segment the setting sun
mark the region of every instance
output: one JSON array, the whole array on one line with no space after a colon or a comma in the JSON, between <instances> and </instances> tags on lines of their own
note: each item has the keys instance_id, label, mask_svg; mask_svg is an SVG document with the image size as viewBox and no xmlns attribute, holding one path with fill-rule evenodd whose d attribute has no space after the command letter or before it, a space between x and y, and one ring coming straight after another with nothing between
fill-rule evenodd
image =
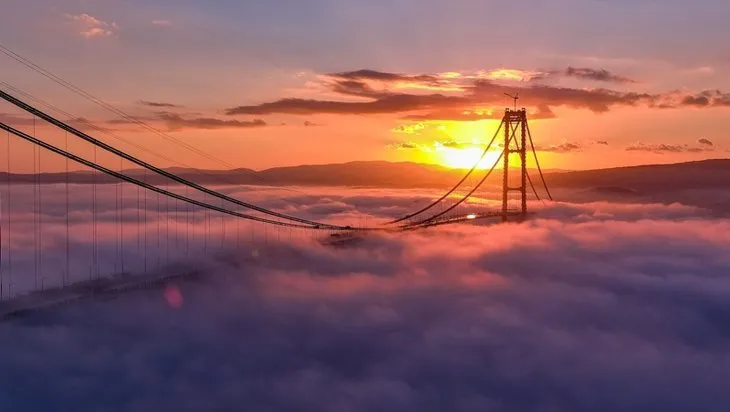
<instances>
[{"instance_id":1,"label":"setting sun","mask_svg":"<svg viewBox=\"0 0 730 412\"><path fill-rule=\"evenodd\" d=\"M450 140L443 142L435 141L433 147L428 147L427 154L431 162L450 168L469 169L473 167L475 163L479 162L477 169L489 169L498 160L500 152L495 146L480 160L487 143L495 133L498 125L494 120L486 120L475 122L444 122L438 125L438 132Z\"/></svg>"},{"instance_id":2,"label":"setting sun","mask_svg":"<svg viewBox=\"0 0 730 412\"><path fill-rule=\"evenodd\" d=\"M473 167L475 163L479 162L477 169L486 169L491 168L494 163L499 159L500 151L490 151L485 155L483 159L479 160L482 155L484 149L478 147L458 148L445 147L441 146L436 148L437 162L442 165L447 167L454 168L469 169Z\"/></svg>"}]
</instances>

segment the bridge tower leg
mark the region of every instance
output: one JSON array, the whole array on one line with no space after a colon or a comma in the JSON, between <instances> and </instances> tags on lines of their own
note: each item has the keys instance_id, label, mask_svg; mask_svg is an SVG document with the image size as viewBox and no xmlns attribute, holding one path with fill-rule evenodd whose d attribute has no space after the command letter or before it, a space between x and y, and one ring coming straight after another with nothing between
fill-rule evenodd
<instances>
[{"instance_id":1,"label":"bridge tower leg","mask_svg":"<svg viewBox=\"0 0 730 412\"><path fill-rule=\"evenodd\" d=\"M527 214L527 171L526 158L527 136L527 114L524 108L520 110L514 110L506 109L503 121L505 129L505 135L503 161L503 187L502 210L502 222L510 221L510 217L516 217L521 220L525 219ZM510 158L512 154L518 154L520 173L519 186L511 186L510 177ZM514 210L510 208L510 194L517 191L520 195L520 210ZM519 139L517 135L518 131L520 134Z\"/></svg>"},{"instance_id":2,"label":"bridge tower leg","mask_svg":"<svg viewBox=\"0 0 730 412\"><path fill-rule=\"evenodd\" d=\"M512 128L510 110L507 109L503 120L505 137L503 149L503 178L502 211L502 221L504 222L508 221L509 213L509 196L510 192L509 188L510 178L509 180L510 151Z\"/></svg>"},{"instance_id":3,"label":"bridge tower leg","mask_svg":"<svg viewBox=\"0 0 730 412\"><path fill-rule=\"evenodd\" d=\"M521 115L521 142L519 150L519 153L521 165L521 219L524 220L527 215L527 167L526 163L527 127L527 117L526 110L522 108Z\"/></svg>"}]
</instances>

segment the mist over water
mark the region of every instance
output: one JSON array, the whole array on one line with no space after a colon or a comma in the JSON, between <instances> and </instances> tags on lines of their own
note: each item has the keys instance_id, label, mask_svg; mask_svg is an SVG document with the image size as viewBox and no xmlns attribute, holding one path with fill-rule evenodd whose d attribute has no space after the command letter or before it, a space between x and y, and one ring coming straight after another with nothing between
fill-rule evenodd
<instances>
[{"instance_id":1,"label":"mist over water","mask_svg":"<svg viewBox=\"0 0 730 412\"><path fill-rule=\"evenodd\" d=\"M451 226L404 234L367 236L354 247L331 248L302 233L268 230L235 222L207 224L203 211L172 223L170 254L157 243L157 214L149 203L146 223L148 270L165 270L167 264L182 263L204 275L197 280L171 283L166 287L77 303L0 323L0 410L92 410L137 411L179 410L336 411L647 411L724 410L730 399L727 390L730 366L730 221L716 218L707 210L680 204L630 204L583 199L584 203L530 204L538 217L524 224ZM310 189L297 193L265 188L227 188L232 194L297 215L353 223L376 222L407 212L430 194L396 190ZM64 266L65 206L62 186L47 188L44 206L46 268ZM22 254L33 241L31 206L11 204L14 283L32 285L32 256ZM73 187L72 260L81 268L88 263L91 244L87 186ZM112 273L117 232L113 186L97 194L99 254ZM128 272L139 273L143 249L134 250L139 229L135 192L130 190L124 214Z\"/></svg>"}]
</instances>

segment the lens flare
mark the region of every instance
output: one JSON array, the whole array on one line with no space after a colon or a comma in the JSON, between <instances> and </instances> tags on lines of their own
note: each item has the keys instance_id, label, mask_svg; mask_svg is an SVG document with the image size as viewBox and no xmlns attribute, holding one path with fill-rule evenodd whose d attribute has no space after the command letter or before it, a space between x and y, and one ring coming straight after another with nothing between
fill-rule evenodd
<instances>
[{"instance_id":1,"label":"lens flare","mask_svg":"<svg viewBox=\"0 0 730 412\"><path fill-rule=\"evenodd\" d=\"M168 285L164 290L164 297L168 304L174 309L178 309L182 307L183 303L183 296L179 288L173 285Z\"/></svg>"}]
</instances>

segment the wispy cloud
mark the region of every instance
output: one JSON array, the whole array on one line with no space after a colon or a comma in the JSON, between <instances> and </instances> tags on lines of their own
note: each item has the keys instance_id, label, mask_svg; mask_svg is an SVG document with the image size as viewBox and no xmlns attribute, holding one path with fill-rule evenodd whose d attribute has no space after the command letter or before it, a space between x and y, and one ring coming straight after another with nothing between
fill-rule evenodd
<instances>
[{"instance_id":1,"label":"wispy cloud","mask_svg":"<svg viewBox=\"0 0 730 412\"><path fill-rule=\"evenodd\" d=\"M45 124L45 122L36 122L34 118L23 116L18 116L13 114L5 113L0 113L0 121L8 124L12 126L27 126L37 124L35 123L41 124Z\"/></svg>"},{"instance_id":2,"label":"wispy cloud","mask_svg":"<svg viewBox=\"0 0 730 412\"><path fill-rule=\"evenodd\" d=\"M698 144L706 146L713 147L714 145L714 143L710 140L706 138L701 138L698 140Z\"/></svg>"},{"instance_id":3,"label":"wispy cloud","mask_svg":"<svg viewBox=\"0 0 730 412\"><path fill-rule=\"evenodd\" d=\"M159 119L165 123L170 130L193 129L203 129L207 130L222 129L236 129L257 128L267 126L266 122L260 119L256 119L248 121L230 120L225 120L214 118L196 117L198 118L185 118L177 114L162 112L158 114Z\"/></svg>"},{"instance_id":4,"label":"wispy cloud","mask_svg":"<svg viewBox=\"0 0 730 412\"><path fill-rule=\"evenodd\" d=\"M521 81L523 82L542 77L547 73L540 71L532 71L519 69L499 68L500 69L487 70L478 72L475 77L478 78L493 80L506 80Z\"/></svg>"},{"instance_id":5,"label":"wispy cloud","mask_svg":"<svg viewBox=\"0 0 730 412\"><path fill-rule=\"evenodd\" d=\"M71 14L65 14L66 19L74 23L80 35L88 39L100 37L112 37L118 35L119 27L115 22L107 22L85 13L75 15Z\"/></svg>"},{"instance_id":6,"label":"wispy cloud","mask_svg":"<svg viewBox=\"0 0 730 412\"><path fill-rule=\"evenodd\" d=\"M681 100L681 104L685 106L691 106L700 108L709 107L730 107L730 93L723 92L719 90L706 90L701 92L684 96Z\"/></svg>"},{"instance_id":7,"label":"wispy cloud","mask_svg":"<svg viewBox=\"0 0 730 412\"><path fill-rule=\"evenodd\" d=\"M211 130L226 129L241 129L258 128L268 126L267 122L261 119L245 120L221 119L210 117L188 117L192 114L182 114L165 111L157 111L150 115L138 119L145 122L152 123L160 123L167 127L168 131L177 131L195 129ZM114 119L105 121L109 125L134 125L138 123L125 119ZM164 108L174 108L183 106L165 106L166 104L162 103L163 106L158 105L149 107Z\"/></svg>"},{"instance_id":8,"label":"wispy cloud","mask_svg":"<svg viewBox=\"0 0 730 412\"><path fill-rule=\"evenodd\" d=\"M544 146L537 146L534 148L538 151L557 153L567 153L571 152L582 151L582 147L579 143L571 142L565 142L556 145Z\"/></svg>"},{"instance_id":9,"label":"wispy cloud","mask_svg":"<svg viewBox=\"0 0 730 412\"><path fill-rule=\"evenodd\" d=\"M712 144L708 145L705 143L700 143L703 147L695 147L684 144L668 144L664 143L650 144L639 142L630 145L625 148L626 151L638 151L658 153L658 154L665 153L696 153L713 151Z\"/></svg>"},{"instance_id":10,"label":"wispy cloud","mask_svg":"<svg viewBox=\"0 0 730 412\"><path fill-rule=\"evenodd\" d=\"M580 68L568 67L562 74L569 77L574 77L586 80L614 83L638 83L635 80L612 73L605 69Z\"/></svg>"},{"instance_id":11,"label":"wispy cloud","mask_svg":"<svg viewBox=\"0 0 730 412\"><path fill-rule=\"evenodd\" d=\"M343 79L356 80L375 80L392 82L395 81L409 81L430 82L438 80L438 77L431 75L415 75L392 73L368 69L361 69L361 70L346 72L335 73L329 74L330 77Z\"/></svg>"},{"instance_id":12,"label":"wispy cloud","mask_svg":"<svg viewBox=\"0 0 730 412\"><path fill-rule=\"evenodd\" d=\"M184 108L184 106L170 103L160 102L155 102L143 100L139 100L137 103L144 106L156 108Z\"/></svg>"},{"instance_id":13,"label":"wispy cloud","mask_svg":"<svg viewBox=\"0 0 730 412\"><path fill-rule=\"evenodd\" d=\"M418 134L424 130L428 129L428 125L424 123L418 122L420 123L414 123L404 124L390 130L395 133L410 134L408 135Z\"/></svg>"},{"instance_id":14,"label":"wispy cloud","mask_svg":"<svg viewBox=\"0 0 730 412\"><path fill-rule=\"evenodd\" d=\"M409 142L403 142L393 143L388 146L392 149L399 150L410 150L417 149L421 146L420 145L414 142L407 141Z\"/></svg>"},{"instance_id":15,"label":"wispy cloud","mask_svg":"<svg viewBox=\"0 0 730 412\"><path fill-rule=\"evenodd\" d=\"M170 27L174 24L169 20L160 19L158 20L153 20L151 23L156 26L163 27Z\"/></svg>"}]
</instances>

